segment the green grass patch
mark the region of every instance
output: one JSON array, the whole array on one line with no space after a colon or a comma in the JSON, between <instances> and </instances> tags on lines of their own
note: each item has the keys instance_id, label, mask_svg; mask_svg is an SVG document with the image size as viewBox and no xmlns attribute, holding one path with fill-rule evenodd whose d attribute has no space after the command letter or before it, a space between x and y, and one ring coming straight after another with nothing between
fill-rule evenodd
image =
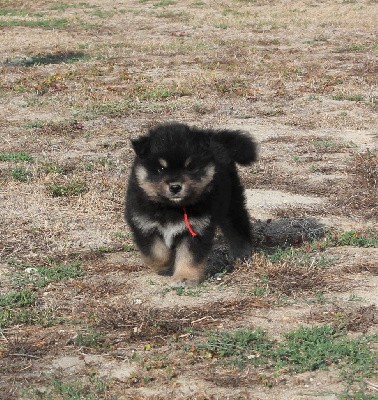
<instances>
[{"instance_id":1,"label":"green grass patch","mask_svg":"<svg viewBox=\"0 0 378 400\"><path fill-rule=\"evenodd\" d=\"M374 230L358 231L355 230L345 231L345 232L329 234L320 242L321 246L327 247L332 246L350 246L368 248L378 248L378 232Z\"/></svg>"},{"instance_id":2,"label":"green grass patch","mask_svg":"<svg viewBox=\"0 0 378 400\"><path fill-rule=\"evenodd\" d=\"M261 365L267 363L270 356L272 346L274 342L268 338L266 332L261 329L257 329L255 330L239 330L231 332L212 332L209 334L207 342L196 346L197 350L205 352L205 357L211 357L216 356L221 358L226 357L231 358L229 361L234 364L238 365L242 367L249 363L256 365Z\"/></svg>"},{"instance_id":3,"label":"green grass patch","mask_svg":"<svg viewBox=\"0 0 378 400\"><path fill-rule=\"evenodd\" d=\"M88 14L89 14L96 17L101 18L109 18L113 17L116 13L115 11L105 10L95 9L97 10L89 11Z\"/></svg>"},{"instance_id":4,"label":"green grass patch","mask_svg":"<svg viewBox=\"0 0 378 400\"><path fill-rule=\"evenodd\" d=\"M10 326L23 324L28 325L41 325L45 327L51 326L61 322L61 319L56 317L53 311L48 309L37 309L33 308L17 309L13 309L9 307L0 310L0 328L5 328Z\"/></svg>"},{"instance_id":5,"label":"green grass patch","mask_svg":"<svg viewBox=\"0 0 378 400\"><path fill-rule=\"evenodd\" d=\"M9 264L18 268L12 275L12 283L14 287L19 288L30 286L36 288L41 288L46 286L50 283L62 281L72 278L80 277L85 273L80 266L80 261L74 261L67 263L60 263L51 261L46 265L41 266L21 263L14 261Z\"/></svg>"},{"instance_id":6,"label":"green grass patch","mask_svg":"<svg viewBox=\"0 0 378 400\"><path fill-rule=\"evenodd\" d=\"M97 5L93 5L87 2L70 3L64 2L58 2L52 5L51 5L49 9L52 10L64 11L68 9L89 8L94 8L98 7Z\"/></svg>"},{"instance_id":7,"label":"green grass patch","mask_svg":"<svg viewBox=\"0 0 378 400\"><path fill-rule=\"evenodd\" d=\"M33 174L31 170L27 168L20 166L18 166L11 170L11 175L14 180L22 182L26 182L30 180L31 179Z\"/></svg>"},{"instance_id":8,"label":"green grass patch","mask_svg":"<svg viewBox=\"0 0 378 400\"><path fill-rule=\"evenodd\" d=\"M154 2L154 7L165 7L167 6L176 4L176 0L161 0L159 1L155 3Z\"/></svg>"},{"instance_id":9,"label":"green grass patch","mask_svg":"<svg viewBox=\"0 0 378 400\"><path fill-rule=\"evenodd\" d=\"M31 129L40 128L44 127L47 123L43 121L36 120L34 121L29 121L24 124L24 127L28 129Z\"/></svg>"},{"instance_id":10,"label":"green grass patch","mask_svg":"<svg viewBox=\"0 0 378 400\"><path fill-rule=\"evenodd\" d=\"M52 29L64 29L70 26L71 24L69 20L65 18L51 18L49 19L25 20L21 19L5 20L0 20L0 27L18 27L39 28L51 30Z\"/></svg>"},{"instance_id":11,"label":"green grass patch","mask_svg":"<svg viewBox=\"0 0 378 400\"><path fill-rule=\"evenodd\" d=\"M98 348L103 344L104 340L104 334L91 329L86 332L82 333L81 332L77 334L74 340L74 344L79 347L96 348Z\"/></svg>"},{"instance_id":12,"label":"green grass patch","mask_svg":"<svg viewBox=\"0 0 378 400\"><path fill-rule=\"evenodd\" d=\"M378 397L376 393L368 393L361 391L357 391L355 392L347 393L343 393L338 396L338 399L341 400L377 400Z\"/></svg>"},{"instance_id":13,"label":"green grass patch","mask_svg":"<svg viewBox=\"0 0 378 400\"><path fill-rule=\"evenodd\" d=\"M339 47L336 50L337 53L354 52L359 52L369 50L375 47L370 45L356 44L350 44L348 45Z\"/></svg>"},{"instance_id":14,"label":"green grass patch","mask_svg":"<svg viewBox=\"0 0 378 400\"><path fill-rule=\"evenodd\" d=\"M22 290L13 292L6 294L0 295L0 307L22 307L31 306L35 304L37 298L37 294L35 292L28 289L24 289Z\"/></svg>"},{"instance_id":15,"label":"green grass patch","mask_svg":"<svg viewBox=\"0 0 378 400\"><path fill-rule=\"evenodd\" d=\"M324 268L334 264L335 258L329 255L319 253L318 250L323 250L316 240L303 246L299 247L277 247L268 250L267 255L268 260L272 262L272 263L285 262L299 266L305 267L314 266L320 268Z\"/></svg>"},{"instance_id":16,"label":"green grass patch","mask_svg":"<svg viewBox=\"0 0 378 400\"><path fill-rule=\"evenodd\" d=\"M1 152L0 155L0 161L5 162L32 162L34 161L33 157L29 154L25 152Z\"/></svg>"},{"instance_id":17,"label":"green grass patch","mask_svg":"<svg viewBox=\"0 0 378 400\"><path fill-rule=\"evenodd\" d=\"M36 266L29 264L12 261L8 263L17 269L11 275L11 285L18 290L0 296L0 328L21 324L49 326L61 322L62 318L57 318L53 311L48 309L42 309L34 307L37 300L37 296L36 289L46 287L49 283L62 281L82 276L84 272L80 267L80 263L76 261L64 264L50 261L48 265Z\"/></svg>"},{"instance_id":18,"label":"green grass patch","mask_svg":"<svg viewBox=\"0 0 378 400\"><path fill-rule=\"evenodd\" d=\"M113 396L108 396L109 382L101 378L94 374L90 374L90 377L83 377L79 379L64 381L59 377L52 377L45 390L40 390L40 388L31 388L30 391L34 398L43 399L53 399L76 400L112 399L117 399Z\"/></svg>"},{"instance_id":19,"label":"green grass patch","mask_svg":"<svg viewBox=\"0 0 378 400\"><path fill-rule=\"evenodd\" d=\"M73 197L78 196L87 192L88 188L85 182L80 179L74 179L68 182L60 183L54 183L50 184L47 188L48 192L54 197Z\"/></svg>"},{"instance_id":20,"label":"green grass patch","mask_svg":"<svg viewBox=\"0 0 378 400\"><path fill-rule=\"evenodd\" d=\"M109 101L95 104L90 107L86 113L87 118L90 119L96 118L99 116L104 115L115 118L118 117L123 117L129 113L134 107L133 102L129 100L123 100L121 101Z\"/></svg>"},{"instance_id":21,"label":"green grass patch","mask_svg":"<svg viewBox=\"0 0 378 400\"><path fill-rule=\"evenodd\" d=\"M231 332L210 332L206 342L197 344L196 348L205 358L216 358L219 362L238 366L243 369L249 365L258 366L263 366L266 371L286 373L299 373L308 371L325 370L332 366L338 369L342 378L350 387L355 383L361 384L365 378L370 377L377 373L378 355L374 347L378 340L378 336L350 338L342 331L330 325L323 326L301 327L285 334L282 340L274 340L269 338L264 330L259 329L253 330L239 330Z\"/></svg>"},{"instance_id":22,"label":"green grass patch","mask_svg":"<svg viewBox=\"0 0 378 400\"><path fill-rule=\"evenodd\" d=\"M271 263L285 262L299 266L308 267L308 266L327 267L333 264L336 258L326 254L321 254L324 250L330 247L345 246L350 246L368 248L378 248L378 231L372 230L358 231L354 230L335 233L329 233L323 238L319 240L314 240L299 247L287 246L280 246L273 248L269 248L263 252Z\"/></svg>"},{"instance_id":23,"label":"green grass patch","mask_svg":"<svg viewBox=\"0 0 378 400\"><path fill-rule=\"evenodd\" d=\"M20 8L6 8L1 7L0 10L0 16L7 16L11 17L18 16L16 17L35 16L41 16L44 14L38 13L33 13L28 10Z\"/></svg>"},{"instance_id":24,"label":"green grass patch","mask_svg":"<svg viewBox=\"0 0 378 400\"><path fill-rule=\"evenodd\" d=\"M333 100L344 101L344 100L349 101L361 102L365 100L365 98L363 95L357 94L354 95L350 94L351 95L343 94L337 94L333 96L332 97Z\"/></svg>"}]
</instances>

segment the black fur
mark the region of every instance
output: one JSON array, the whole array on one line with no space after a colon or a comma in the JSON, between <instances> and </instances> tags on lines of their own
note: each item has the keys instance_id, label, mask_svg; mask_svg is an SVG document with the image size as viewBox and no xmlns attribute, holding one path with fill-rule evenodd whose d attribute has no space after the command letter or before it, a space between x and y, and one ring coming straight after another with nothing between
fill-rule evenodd
<instances>
[{"instance_id":1,"label":"black fur","mask_svg":"<svg viewBox=\"0 0 378 400\"><path fill-rule=\"evenodd\" d=\"M136 154L129 181L125 214L126 219L132 231L134 239L146 261L153 264L158 273L173 273L173 280L178 285L194 285L205 277L204 265L212 246L216 226L219 226L228 242L233 256L245 258L251 254L251 228L245 204L244 190L239 179L235 163L246 165L257 159L257 148L251 136L240 131L223 130L219 131L204 130L177 123L158 125L145 135L131 141ZM186 210L191 227L198 235L193 237L184 222L184 210Z\"/></svg>"}]
</instances>

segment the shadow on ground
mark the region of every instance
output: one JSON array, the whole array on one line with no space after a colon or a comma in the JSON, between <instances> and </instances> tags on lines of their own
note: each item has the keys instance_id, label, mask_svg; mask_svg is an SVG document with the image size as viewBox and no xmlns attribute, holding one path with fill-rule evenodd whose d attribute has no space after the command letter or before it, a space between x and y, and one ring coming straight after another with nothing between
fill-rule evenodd
<instances>
[{"instance_id":1,"label":"shadow on ground","mask_svg":"<svg viewBox=\"0 0 378 400\"><path fill-rule=\"evenodd\" d=\"M4 65L9 66L22 66L26 67L38 65L58 64L69 63L73 63L87 58L86 54L82 52L70 51L65 52L59 52L47 54L39 54L32 56L24 56L16 57L11 59L7 59L4 61Z\"/></svg>"},{"instance_id":2,"label":"shadow on ground","mask_svg":"<svg viewBox=\"0 0 378 400\"><path fill-rule=\"evenodd\" d=\"M310 218L302 219L294 219L287 218L283 219L273 220L269 219L264 221L260 220L253 222L252 227L254 242L254 248L284 247L288 246L297 245L323 237L326 232L326 227L322 224L314 219ZM214 247L208 259L208 274L211 276L224 271L231 272L234 266L234 261L229 255L228 246L224 241L222 236L218 235L216 239Z\"/></svg>"}]
</instances>

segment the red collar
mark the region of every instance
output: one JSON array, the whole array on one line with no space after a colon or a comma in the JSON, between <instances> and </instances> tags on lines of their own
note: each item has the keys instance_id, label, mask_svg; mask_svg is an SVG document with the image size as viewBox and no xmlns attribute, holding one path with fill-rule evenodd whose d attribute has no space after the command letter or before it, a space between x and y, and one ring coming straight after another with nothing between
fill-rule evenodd
<instances>
[{"instance_id":1,"label":"red collar","mask_svg":"<svg viewBox=\"0 0 378 400\"><path fill-rule=\"evenodd\" d=\"M184 215L184 220L185 224L189 231L192 237L196 237L198 235L192 228L190 224L187 212L185 207L183 207Z\"/></svg>"}]
</instances>

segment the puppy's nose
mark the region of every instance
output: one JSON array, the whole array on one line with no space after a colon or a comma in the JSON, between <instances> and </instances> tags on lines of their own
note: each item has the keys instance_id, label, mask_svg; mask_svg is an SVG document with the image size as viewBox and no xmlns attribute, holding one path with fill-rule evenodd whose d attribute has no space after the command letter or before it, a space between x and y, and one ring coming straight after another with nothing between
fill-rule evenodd
<instances>
[{"instance_id":1,"label":"puppy's nose","mask_svg":"<svg viewBox=\"0 0 378 400\"><path fill-rule=\"evenodd\" d=\"M172 194L177 194L181 191L182 187L182 185L181 184L177 182L174 182L169 184L169 189Z\"/></svg>"}]
</instances>

